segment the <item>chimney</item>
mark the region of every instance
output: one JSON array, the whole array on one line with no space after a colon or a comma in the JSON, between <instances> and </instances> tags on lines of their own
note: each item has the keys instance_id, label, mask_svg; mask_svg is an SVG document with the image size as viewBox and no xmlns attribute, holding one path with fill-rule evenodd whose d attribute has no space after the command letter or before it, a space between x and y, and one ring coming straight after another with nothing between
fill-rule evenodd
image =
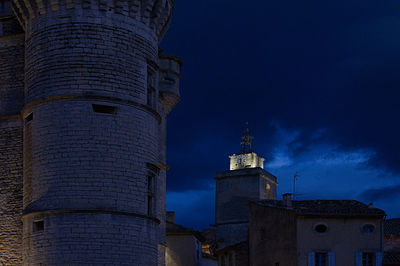
<instances>
[{"instance_id":1,"label":"chimney","mask_svg":"<svg viewBox=\"0 0 400 266\"><path fill-rule=\"evenodd\" d=\"M175 212L171 211L167 211L166 216L166 221L172 223L176 224L175 223Z\"/></svg>"},{"instance_id":2,"label":"chimney","mask_svg":"<svg viewBox=\"0 0 400 266\"><path fill-rule=\"evenodd\" d=\"M282 195L283 199L283 203L285 207L290 208L292 208L292 194L290 193L286 193Z\"/></svg>"}]
</instances>

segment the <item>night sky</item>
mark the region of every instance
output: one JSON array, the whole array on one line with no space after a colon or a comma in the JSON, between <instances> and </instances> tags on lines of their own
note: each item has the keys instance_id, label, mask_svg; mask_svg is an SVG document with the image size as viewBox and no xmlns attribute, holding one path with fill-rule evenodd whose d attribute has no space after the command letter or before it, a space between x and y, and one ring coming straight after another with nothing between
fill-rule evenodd
<instances>
[{"instance_id":1,"label":"night sky","mask_svg":"<svg viewBox=\"0 0 400 266\"><path fill-rule=\"evenodd\" d=\"M229 155L240 152L240 141L247 121L254 138L254 151L266 159L265 169L279 178L278 195L292 191L294 173L299 172L296 189L298 199L356 199L386 210L389 218L400 217L400 31L400 2L396 0L327 0L242 1L234 0L175 0L175 9L170 29L161 44L165 52L182 58L181 100L168 118L168 163L171 167L167 179L167 209L176 211L176 223L200 229L214 223L215 173L229 169Z\"/></svg>"}]
</instances>

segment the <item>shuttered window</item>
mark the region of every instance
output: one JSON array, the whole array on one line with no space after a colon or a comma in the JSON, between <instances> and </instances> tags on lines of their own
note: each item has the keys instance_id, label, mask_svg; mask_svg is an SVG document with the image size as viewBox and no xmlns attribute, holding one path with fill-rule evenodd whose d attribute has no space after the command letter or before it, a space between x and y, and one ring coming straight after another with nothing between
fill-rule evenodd
<instances>
[{"instance_id":1,"label":"shuttered window","mask_svg":"<svg viewBox=\"0 0 400 266\"><path fill-rule=\"evenodd\" d=\"M308 266L335 266L335 253L333 252L309 252L308 255Z\"/></svg>"}]
</instances>

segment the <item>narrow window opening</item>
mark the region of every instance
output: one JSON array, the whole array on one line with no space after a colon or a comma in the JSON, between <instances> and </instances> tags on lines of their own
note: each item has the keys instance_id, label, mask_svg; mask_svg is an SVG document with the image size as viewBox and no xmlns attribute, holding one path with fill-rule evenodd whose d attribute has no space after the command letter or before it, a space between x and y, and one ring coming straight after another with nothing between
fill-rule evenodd
<instances>
[{"instance_id":1,"label":"narrow window opening","mask_svg":"<svg viewBox=\"0 0 400 266\"><path fill-rule=\"evenodd\" d=\"M42 220L38 220L40 221L34 221L33 224L33 232L42 231L44 230L44 221Z\"/></svg>"},{"instance_id":2,"label":"narrow window opening","mask_svg":"<svg viewBox=\"0 0 400 266\"><path fill-rule=\"evenodd\" d=\"M155 91L152 87L148 87L147 96L147 105L151 107L154 107L155 105Z\"/></svg>"},{"instance_id":3,"label":"narrow window opening","mask_svg":"<svg viewBox=\"0 0 400 266\"><path fill-rule=\"evenodd\" d=\"M156 188L156 178L159 171L159 169L154 165L148 162L147 166L148 170L147 177L147 215L149 216L153 216L155 211L155 207L156 203L155 204Z\"/></svg>"},{"instance_id":4,"label":"narrow window opening","mask_svg":"<svg viewBox=\"0 0 400 266\"><path fill-rule=\"evenodd\" d=\"M93 111L98 113L111 114L115 114L116 112L116 107L114 106L102 105L96 104L92 104Z\"/></svg>"},{"instance_id":5,"label":"narrow window opening","mask_svg":"<svg viewBox=\"0 0 400 266\"><path fill-rule=\"evenodd\" d=\"M270 184L266 184L266 199L272 199L271 194L271 188Z\"/></svg>"},{"instance_id":6,"label":"narrow window opening","mask_svg":"<svg viewBox=\"0 0 400 266\"><path fill-rule=\"evenodd\" d=\"M175 80L171 78L167 77L165 77L164 80L171 83L175 83Z\"/></svg>"},{"instance_id":7,"label":"narrow window opening","mask_svg":"<svg viewBox=\"0 0 400 266\"><path fill-rule=\"evenodd\" d=\"M150 195L148 195L148 205L147 214L148 216L152 216L153 212L153 197Z\"/></svg>"},{"instance_id":8,"label":"narrow window opening","mask_svg":"<svg viewBox=\"0 0 400 266\"><path fill-rule=\"evenodd\" d=\"M25 117L25 122L29 122L33 120L33 113L31 113Z\"/></svg>"},{"instance_id":9,"label":"narrow window opening","mask_svg":"<svg viewBox=\"0 0 400 266\"><path fill-rule=\"evenodd\" d=\"M153 108L156 108L156 77L155 72L150 65L148 65L147 76L147 105Z\"/></svg>"}]
</instances>

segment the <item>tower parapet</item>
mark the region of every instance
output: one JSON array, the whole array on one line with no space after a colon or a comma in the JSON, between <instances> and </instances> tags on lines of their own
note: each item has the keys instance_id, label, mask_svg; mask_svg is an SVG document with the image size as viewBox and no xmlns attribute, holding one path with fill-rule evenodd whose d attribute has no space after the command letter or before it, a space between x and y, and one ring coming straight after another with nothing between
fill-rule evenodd
<instances>
[{"instance_id":1,"label":"tower parapet","mask_svg":"<svg viewBox=\"0 0 400 266\"><path fill-rule=\"evenodd\" d=\"M171 16L174 6L174 0L117 0L113 1L105 0L94 1L90 0L77 0L79 1L69 0L13 0L14 6L14 11L22 26L28 34L33 32L38 27L49 25L46 23L41 25L34 21L41 22L41 18L46 16L54 18L60 15L62 16L69 13L75 14L75 19L81 19L89 23L92 22L104 25L108 23L118 25L121 21L135 26L149 33L153 33L160 41L169 27ZM99 19L98 14L103 13L103 18Z\"/></svg>"}]
</instances>

